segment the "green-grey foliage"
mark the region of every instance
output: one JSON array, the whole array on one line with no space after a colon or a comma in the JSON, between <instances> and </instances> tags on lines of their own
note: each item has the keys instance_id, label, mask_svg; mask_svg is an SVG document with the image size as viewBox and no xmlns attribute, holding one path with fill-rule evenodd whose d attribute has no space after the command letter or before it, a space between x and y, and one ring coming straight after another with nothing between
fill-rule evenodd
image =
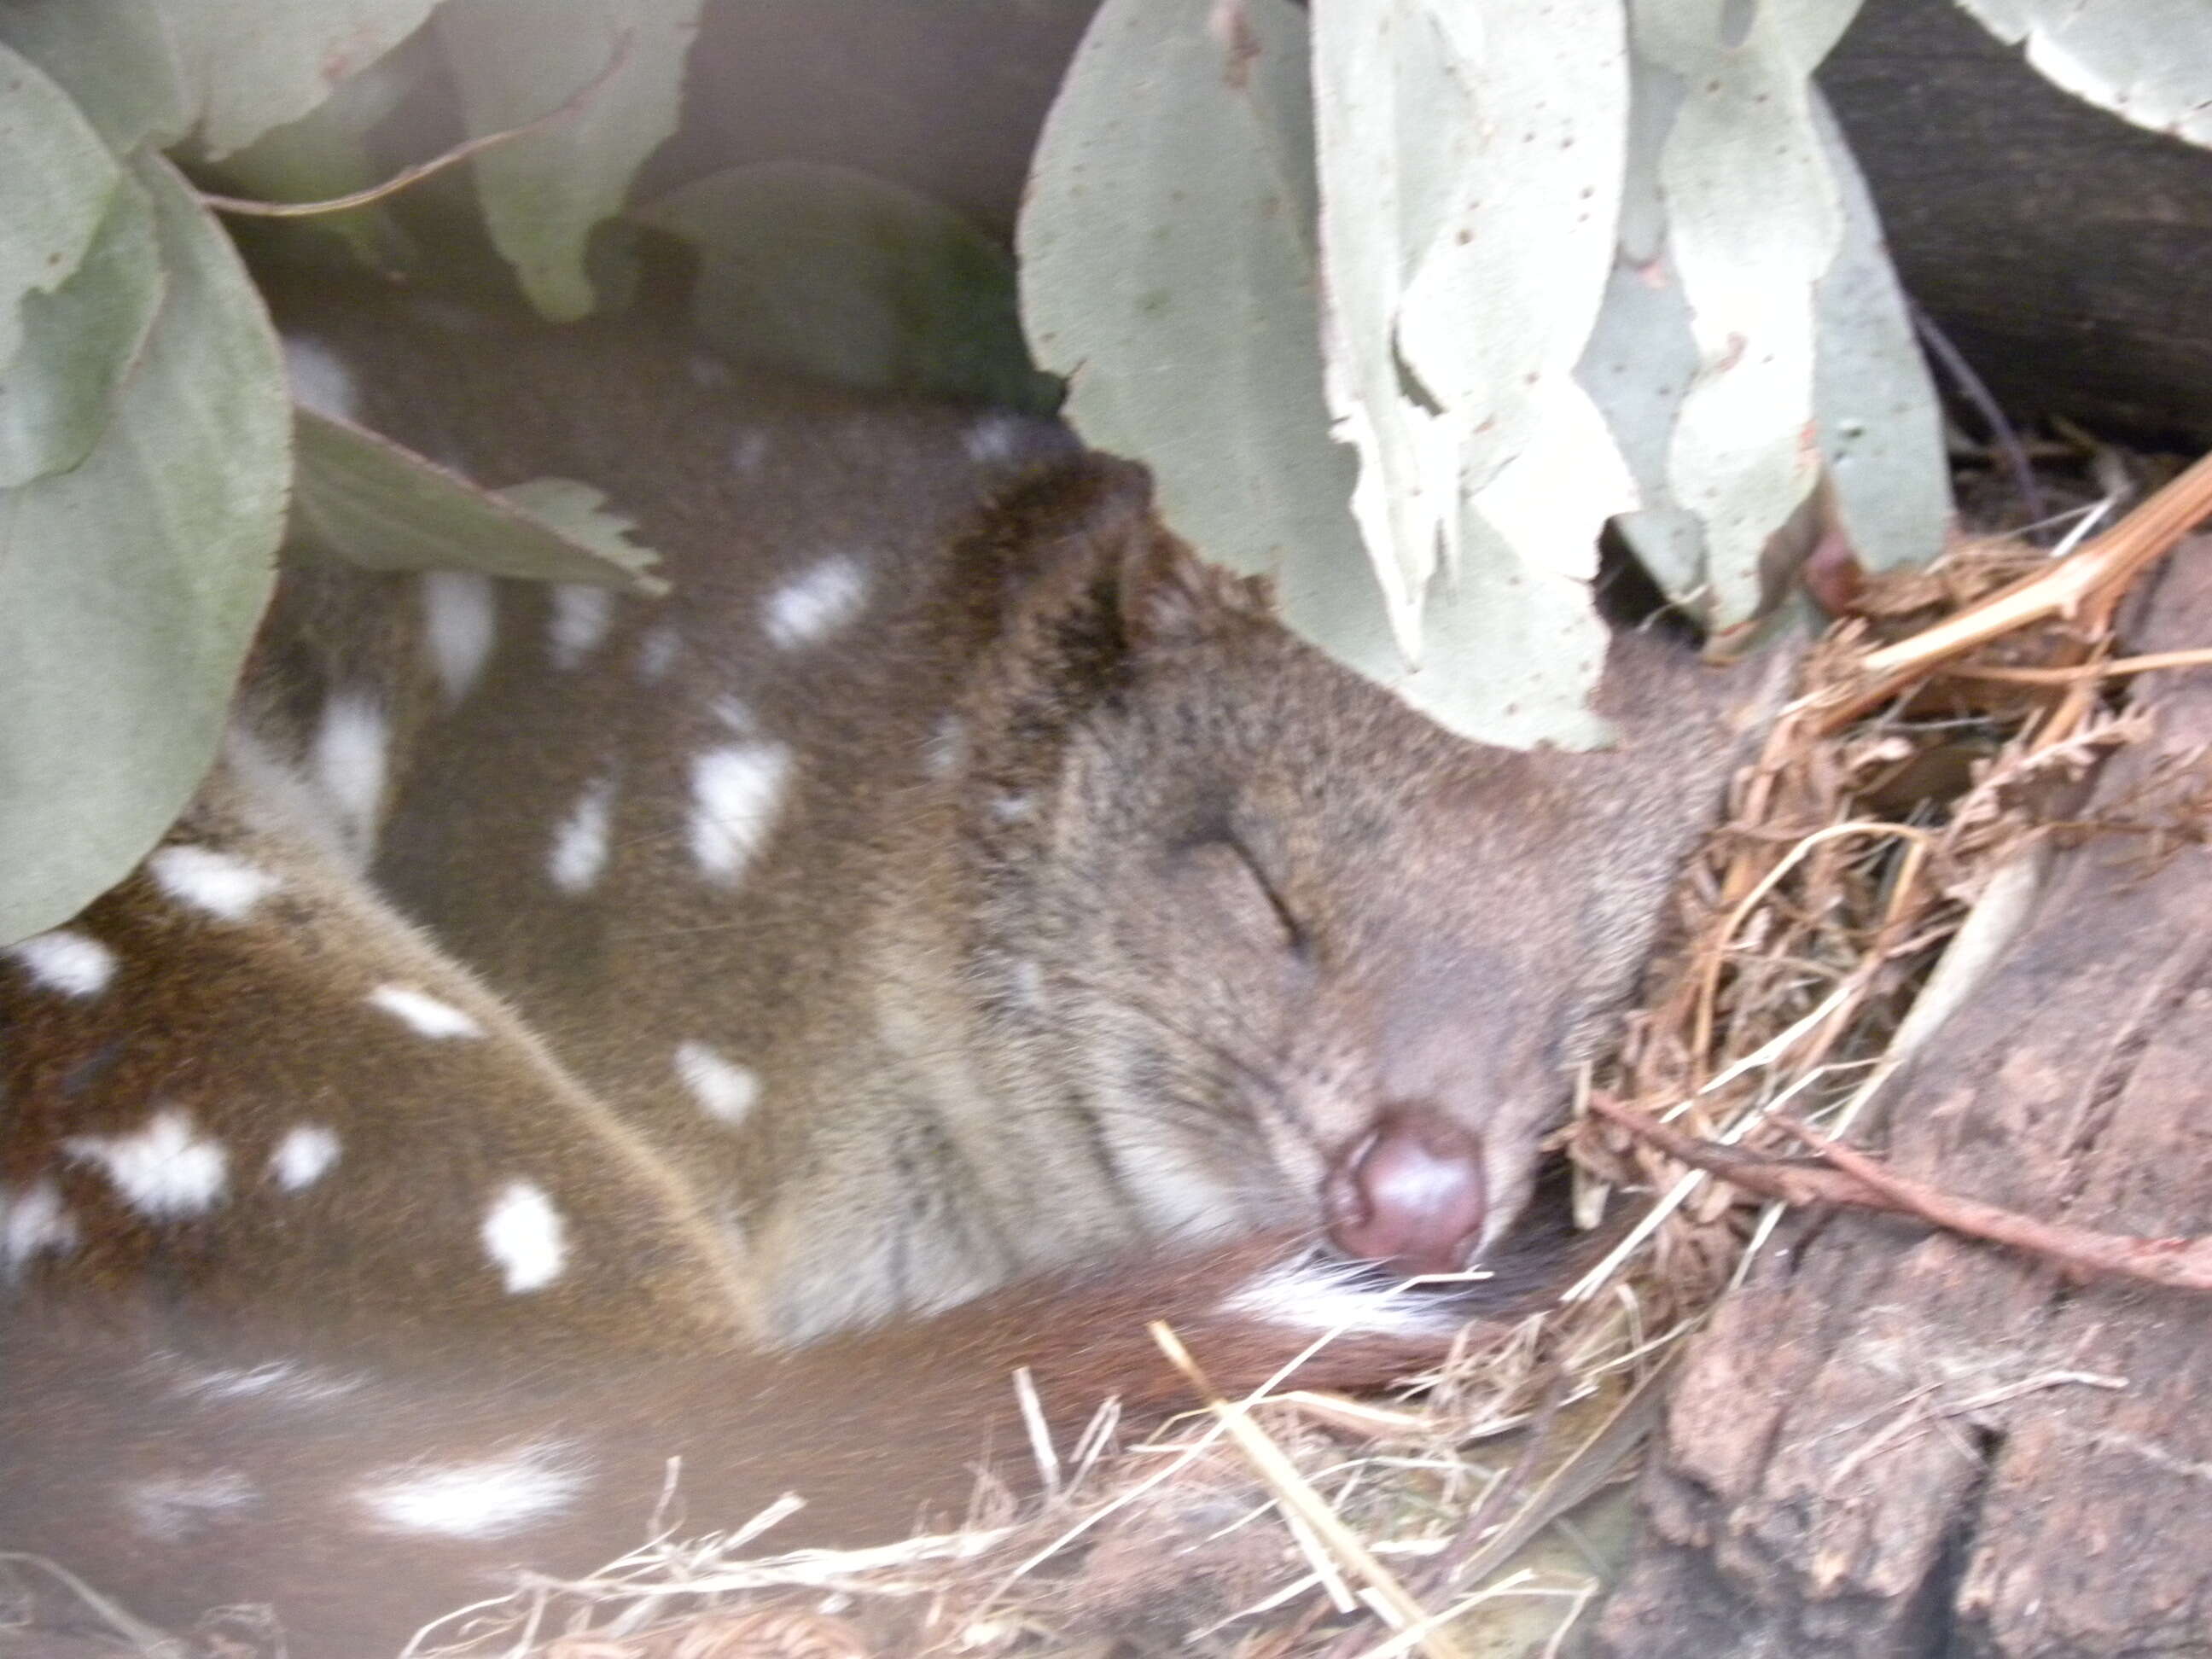
<instances>
[{"instance_id":1,"label":"green-grey foliage","mask_svg":"<svg viewBox=\"0 0 2212 1659\"><path fill-rule=\"evenodd\" d=\"M146 338L163 289L151 208L143 190L113 162L64 94L33 68L0 48L0 79L15 85L0 103L0 222L17 226L18 234L0 239L0 489L73 466L85 458L107 420L109 400ZM86 209L98 214L88 240L81 234Z\"/></svg>"},{"instance_id":2,"label":"green-grey foliage","mask_svg":"<svg viewBox=\"0 0 2212 1659\"><path fill-rule=\"evenodd\" d=\"M586 483L544 478L495 495L343 420L287 408L267 314L216 224L161 151L173 150L214 191L291 203L359 192L394 166L430 158L391 118L447 99L467 135L497 141L471 161L489 236L538 310L568 319L611 301L586 274L593 230L620 210L640 164L674 128L702 0L8 0L0 6L0 945L67 916L124 872L170 821L214 755L222 716L267 591L289 495L295 545L381 568L453 568L661 592L625 520ZM863 385L1048 405L1054 387L1030 369L1013 315L1010 262L951 212L910 192L833 169L769 169L693 186L661 218L697 238L705 257L708 331L734 351ZM379 269L440 276L404 217L385 201L301 222Z\"/></svg>"},{"instance_id":3,"label":"green-grey foliage","mask_svg":"<svg viewBox=\"0 0 2212 1659\"><path fill-rule=\"evenodd\" d=\"M734 356L850 385L969 398L1043 411L1057 402L1057 385L1031 368L1017 314L1013 266L1002 250L950 208L901 186L843 167L795 161L758 164L714 173L649 204L637 216L690 241L702 255L695 318L707 336Z\"/></svg>"},{"instance_id":4,"label":"green-grey foliage","mask_svg":"<svg viewBox=\"0 0 2212 1659\"><path fill-rule=\"evenodd\" d=\"M108 146L119 155L149 141L165 147L182 138L194 120L176 46L157 0L10 0L0 8L0 38L64 86Z\"/></svg>"},{"instance_id":5,"label":"green-grey foliage","mask_svg":"<svg viewBox=\"0 0 2212 1659\"><path fill-rule=\"evenodd\" d=\"M274 331L228 240L168 162L141 154L127 166L149 201L165 281L159 311L91 452L75 466L0 492L0 926L2 941L57 923L127 871L180 810L213 756L238 665L267 597L287 500L289 419Z\"/></svg>"},{"instance_id":6,"label":"green-grey foliage","mask_svg":"<svg viewBox=\"0 0 2212 1659\"><path fill-rule=\"evenodd\" d=\"M297 412L298 475L295 501L297 534L317 550L372 569L467 568L497 576L590 582L649 594L665 592L665 584L647 573L655 556L626 539L627 521L599 510L600 492L571 480L539 480L495 494L383 437L339 418L301 407Z\"/></svg>"},{"instance_id":7,"label":"green-grey foliage","mask_svg":"<svg viewBox=\"0 0 2212 1659\"><path fill-rule=\"evenodd\" d=\"M1215 557L1276 575L1291 626L1455 729L1504 743L1602 741L1589 702L1606 640L1589 595L1598 532L1615 520L1672 598L1726 639L1757 619L1769 545L1801 532L1826 465L1843 519L1871 564L1933 555L1948 514L1932 394L1870 228L1853 234L1848 158L1827 145L1808 77L1856 0L1381 0L1308 12L1283 0L1198 9L1170 0L1105 0L1048 118L1020 227L1024 317L1043 366L1071 376L1070 417L1088 439L1152 463L1170 519Z\"/></svg>"},{"instance_id":8,"label":"green-grey foliage","mask_svg":"<svg viewBox=\"0 0 2212 1659\"><path fill-rule=\"evenodd\" d=\"M482 153L473 163L490 234L537 307L550 318L574 320L593 309L595 297L584 260L592 227L621 209L635 167L676 128L684 58L696 28L701 0L588 0L553 9L542 0L445 0L435 25L449 57L470 130L477 136L522 128L591 88L580 107L565 119Z\"/></svg>"},{"instance_id":9,"label":"green-grey foliage","mask_svg":"<svg viewBox=\"0 0 2212 1659\"><path fill-rule=\"evenodd\" d=\"M246 147L270 130L299 119L320 105L339 84L372 64L419 27L437 0L149 0L167 27L185 92L193 151L216 160Z\"/></svg>"}]
</instances>

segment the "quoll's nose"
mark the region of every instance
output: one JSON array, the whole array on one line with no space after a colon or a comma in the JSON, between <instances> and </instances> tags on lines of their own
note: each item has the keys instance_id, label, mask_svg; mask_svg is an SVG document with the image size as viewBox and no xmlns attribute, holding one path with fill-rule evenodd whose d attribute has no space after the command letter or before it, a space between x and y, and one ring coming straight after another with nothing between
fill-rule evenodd
<instances>
[{"instance_id":1,"label":"quoll's nose","mask_svg":"<svg viewBox=\"0 0 2212 1659\"><path fill-rule=\"evenodd\" d=\"M1371 1134L1351 1148L1325 1178L1323 1198L1331 1240L1348 1255L1379 1261L1407 1274L1461 1272L1483 1227L1486 1208L1483 1158L1475 1136L1427 1107L1403 1106L1387 1109Z\"/></svg>"}]
</instances>

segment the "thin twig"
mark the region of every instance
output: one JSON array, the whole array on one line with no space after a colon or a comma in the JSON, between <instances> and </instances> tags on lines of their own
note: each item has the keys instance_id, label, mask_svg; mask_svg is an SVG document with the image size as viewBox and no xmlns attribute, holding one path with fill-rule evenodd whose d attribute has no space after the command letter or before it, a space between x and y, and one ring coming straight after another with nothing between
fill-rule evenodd
<instances>
[{"instance_id":1,"label":"thin twig","mask_svg":"<svg viewBox=\"0 0 2212 1659\"><path fill-rule=\"evenodd\" d=\"M556 107L521 125L470 139L420 163L413 164L379 184L338 197L303 203L276 203L205 191L199 192L200 202L214 211L232 216L279 219L319 216L352 210L380 201L492 148L538 133L576 114L619 72L629 57L635 32L625 29L617 38L608 62L595 76Z\"/></svg>"},{"instance_id":2,"label":"thin twig","mask_svg":"<svg viewBox=\"0 0 2212 1659\"><path fill-rule=\"evenodd\" d=\"M1170 1361L1191 1380L1222 1429L1290 1512L1299 1515L1345 1568L1364 1583L1370 1604L1399 1630L1420 1632L1415 1644L1430 1659L1466 1659L1465 1650L1447 1632L1434 1627L1430 1613L1373 1555L1322 1498L1278 1445L1255 1424L1243 1403L1223 1399L1169 1327L1155 1321L1147 1328Z\"/></svg>"},{"instance_id":3,"label":"thin twig","mask_svg":"<svg viewBox=\"0 0 2212 1659\"><path fill-rule=\"evenodd\" d=\"M2081 682L2162 670L2212 665L2212 648L2193 648L2089 662L2069 667L2011 667L1966 665L1950 665L1941 671L1947 678L2009 684L2067 686Z\"/></svg>"},{"instance_id":4,"label":"thin twig","mask_svg":"<svg viewBox=\"0 0 2212 1659\"><path fill-rule=\"evenodd\" d=\"M2033 467L2014 428L1972 366L1917 299L1907 296L1909 315L1923 345L1942 368L1960 393L1973 406L1984 422L1991 443L2003 457L2022 503L2027 519L2033 524L2045 518L2045 505Z\"/></svg>"},{"instance_id":5,"label":"thin twig","mask_svg":"<svg viewBox=\"0 0 2212 1659\"><path fill-rule=\"evenodd\" d=\"M1908 1216L1961 1236L2002 1243L2087 1274L2121 1277L2172 1288L2212 1291L2212 1237L2149 1238L2108 1233L2045 1221L1911 1180L1780 1114L1768 1120L1823 1155L1831 1167L1772 1158L1686 1136L1601 1094L1591 1095L1589 1109L1669 1156L1753 1193L1796 1206L1832 1206Z\"/></svg>"},{"instance_id":6,"label":"thin twig","mask_svg":"<svg viewBox=\"0 0 2212 1659\"><path fill-rule=\"evenodd\" d=\"M2111 529L2070 555L1905 640L1871 653L1863 661L1858 680L1820 699L1812 721L1814 731L1829 733L1947 661L2010 632L2054 617L2075 620L2094 634L2100 633L2131 580L2212 511L2212 455L2204 456L2172 480Z\"/></svg>"}]
</instances>

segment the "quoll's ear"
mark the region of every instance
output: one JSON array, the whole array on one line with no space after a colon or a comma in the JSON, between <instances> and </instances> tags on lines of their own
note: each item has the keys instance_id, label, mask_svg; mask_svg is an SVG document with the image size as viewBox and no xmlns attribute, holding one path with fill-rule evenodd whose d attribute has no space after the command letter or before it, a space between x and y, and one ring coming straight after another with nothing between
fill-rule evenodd
<instances>
[{"instance_id":1,"label":"quoll's ear","mask_svg":"<svg viewBox=\"0 0 2212 1659\"><path fill-rule=\"evenodd\" d=\"M1133 651L1166 647L1205 638L1231 618L1266 618L1274 614L1266 579L1240 576L1200 559L1188 544L1163 526L1156 514L1148 512L1129 538L1120 568L1120 605L1124 630Z\"/></svg>"},{"instance_id":2,"label":"quoll's ear","mask_svg":"<svg viewBox=\"0 0 2212 1659\"><path fill-rule=\"evenodd\" d=\"M1146 658L1200 641L1271 614L1263 586L1208 568L1160 523L1153 507L1150 473L1139 465L1085 453L1034 473L992 505L965 568L996 568L1006 623L979 682L1000 712L979 717L975 727L1038 732L1062 728L1079 709L1115 692Z\"/></svg>"},{"instance_id":3,"label":"quoll's ear","mask_svg":"<svg viewBox=\"0 0 2212 1659\"><path fill-rule=\"evenodd\" d=\"M994 535L1002 549L1022 550L1005 564L1008 580L1028 604L1051 611L1109 605L1109 625L1127 649L1137 652L1196 641L1232 619L1271 618L1274 610L1266 579L1242 577L1206 562L1163 524L1156 508L1151 472L1141 464L1086 452L1036 473L999 506ZM1038 585L1033 574L1039 568L1060 574Z\"/></svg>"}]
</instances>

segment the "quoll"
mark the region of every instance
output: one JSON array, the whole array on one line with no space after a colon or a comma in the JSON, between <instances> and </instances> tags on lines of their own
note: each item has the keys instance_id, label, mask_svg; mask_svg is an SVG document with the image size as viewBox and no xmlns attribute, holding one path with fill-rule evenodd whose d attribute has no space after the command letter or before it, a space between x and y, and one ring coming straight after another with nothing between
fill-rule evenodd
<instances>
[{"instance_id":1,"label":"quoll","mask_svg":"<svg viewBox=\"0 0 2212 1659\"><path fill-rule=\"evenodd\" d=\"M1385 1289L1396 1275L1480 1266L1520 1218L1568 1073L1630 987L1673 876L1717 801L1765 681L1634 635L1615 641L1605 699L1626 734L1613 754L1508 753L1454 738L1285 632L1261 584L1204 566L1156 518L1142 469L1083 451L1048 422L796 386L737 370L643 323L547 327L407 295L325 291L283 313L296 392L500 489L550 476L592 484L665 556L672 595L313 567L287 575L246 676L222 763L161 848L76 921L0 952L0 1263L10 1283L0 1425L0 1547L35 1550L151 1619L180 1626L214 1604L273 1603L299 1658L386 1653L441 1609L495 1592L517 1565L580 1572L638 1539L674 1457L690 1526L734 1527L788 1488L810 1502L770 1542L866 1541L957 1507L985 1444L1022 1445L1009 1373L1026 1364L1054 1422L1078 1423L1112 1392L1140 1410L1180 1396L1143 1323L1168 1317L1228 1387L1254 1383L1320 1329L1346 1328L1304 1373L1316 1384L1382 1382L1442 1351L1463 1310Z\"/></svg>"}]
</instances>

